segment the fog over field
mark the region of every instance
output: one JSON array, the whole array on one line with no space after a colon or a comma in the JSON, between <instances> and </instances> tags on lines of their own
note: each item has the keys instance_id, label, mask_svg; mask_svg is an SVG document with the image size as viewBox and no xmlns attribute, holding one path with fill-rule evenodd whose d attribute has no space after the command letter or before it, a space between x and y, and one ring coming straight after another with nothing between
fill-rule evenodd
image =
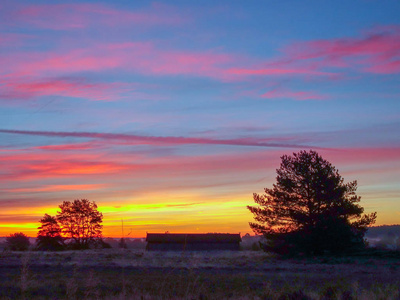
<instances>
[{"instance_id":1,"label":"fog over field","mask_svg":"<svg viewBox=\"0 0 400 300\"><path fill-rule=\"evenodd\" d=\"M370 247L375 247L384 249L399 250L400 248L400 225L386 225L382 226L374 226L369 228L365 236L365 237L368 242ZM259 236L255 236L247 234L247 235L242 236L241 248L244 250L250 250L256 246L262 239L263 238ZM145 237L141 238L131 238L127 237L125 239L128 249L145 249L146 246ZM107 243L113 248L117 248L120 246L118 244L120 240L119 238L109 238L105 237L103 240ZM0 249L4 249L6 237L0 237ZM36 238L31 237L30 240L31 245L34 246Z\"/></svg>"}]
</instances>

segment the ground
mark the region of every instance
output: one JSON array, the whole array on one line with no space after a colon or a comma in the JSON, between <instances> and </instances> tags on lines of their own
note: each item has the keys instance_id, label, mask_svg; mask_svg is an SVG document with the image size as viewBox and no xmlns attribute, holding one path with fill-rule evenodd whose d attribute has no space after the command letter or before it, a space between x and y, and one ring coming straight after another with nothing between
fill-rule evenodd
<instances>
[{"instance_id":1,"label":"ground","mask_svg":"<svg viewBox=\"0 0 400 300\"><path fill-rule=\"evenodd\" d=\"M31 298L56 299L125 299L249 299L399 299L400 277L400 260L396 258L346 257L322 257L310 259L280 259L259 251L217 252L148 252L135 250L109 249L96 250L53 252L0 252L0 299Z\"/></svg>"}]
</instances>

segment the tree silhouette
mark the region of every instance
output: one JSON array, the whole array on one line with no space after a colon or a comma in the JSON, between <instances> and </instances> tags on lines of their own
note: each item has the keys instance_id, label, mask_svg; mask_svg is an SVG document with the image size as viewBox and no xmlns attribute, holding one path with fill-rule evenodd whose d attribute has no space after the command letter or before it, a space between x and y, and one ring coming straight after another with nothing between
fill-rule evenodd
<instances>
[{"instance_id":1,"label":"tree silhouette","mask_svg":"<svg viewBox=\"0 0 400 300\"><path fill-rule=\"evenodd\" d=\"M76 249L87 249L92 244L101 241L102 229L102 225L101 225L103 216L102 213L97 210L97 204L86 199L82 199L80 200L74 200L73 202L65 201L59 206L60 210L57 215L57 220L61 226L63 235L69 242L72 247Z\"/></svg>"},{"instance_id":2,"label":"tree silhouette","mask_svg":"<svg viewBox=\"0 0 400 300\"><path fill-rule=\"evenodd\" d=\"M364 235L368 226L374 223L376 219L376 213L363 215L364 208L357 204L361 199L356 194L357 182L344 183L344 179L339 174L335 167L325 160L314 151L301 151L290 156L286 155L281 157L281 165L277 172L276 182L271 189L265 187L265 194L253 194L254 202L260 206L247 206L254 215L255 223L250 223L250 226L256 234L263 234L267 241L263 246L264 250L284 254L304 253L309 254L320 254L325 252L338 253L352 249L365 247Z\"/></svg>"},{"instance_id":3,"label":"tree silhouette","mask_svg":"<svg viewBox=\"0 0 400 300\"><path fill-rule=\"evenodd\" d=\"M43 218L39 221L42 225L38 228L39 230L36 241L38 250L43 250L56 251L63 250L65 246L64 241L61 235L61 229L57 221L56 217L53 217L47 214L45 214Z\"/></svg>"},{"instance_id":4,"label":"tree silhouette","mask_svg":"<svg viewBox=\"0 0 400 300\"><path fill-rule=\"evenodd\" d=\"M17 233L11 234L12 235L6 237L6 242L7 248L13 251L25 251L29 249L30 243L28 236L27 237L24 233L20 232L21 233Z\"/></svg>"}]
</instances>

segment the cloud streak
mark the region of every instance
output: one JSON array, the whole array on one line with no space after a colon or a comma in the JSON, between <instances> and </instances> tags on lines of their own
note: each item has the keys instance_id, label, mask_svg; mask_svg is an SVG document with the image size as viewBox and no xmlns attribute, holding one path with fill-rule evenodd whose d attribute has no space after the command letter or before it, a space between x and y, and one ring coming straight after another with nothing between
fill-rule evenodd
<instances>
[{"instance_id":1,"label":"cloud streak","mask_svg":"<svg viewBox=\"0 0 400 300\"><path fill-rule=\"evenodd\" d=\"M14 162L15 164L8 166L4 166L4 169L0 177L3 180L13 179L18 180L39 180L47 178L66 177L76 177L89 175L94 176L106 174L114 174L119 173L128 168L126 167L128 166L118 163L77 160L53 159L51 160L36 161Z\"/></svg>"},{"instance_id":2,"label":"cloud streak","mask_svg":"<svg viewBox=\"0 0 400 300\"><path fill-rule=\"evenodd\" d=\"M281 68L264 68L260 69L254 68L256 69L246 68L234 68L226 70L225 73L229 75L236 76L275 76L290 75L294 76L305 75L320 75L327 76L327 75L331 76L335 74L331 72L326 72L315 70L308 68L295 68L283 67Z\"/></svg>"},{"instance_id":3,"label":"cloud streak","mask_svg":"<svg viewBox=\"0 0 400 300\"><path fill-rule=\"evenodd\" d=\"M88 45L84 48L62 49L43 52L16 53L10 55L6 58L0 56L0 61L4 67L0 71L4 78L12 78L2 84L14 85L11 79L29 77L34 78L34 82L39 82L45 80L42 78L62 78L69 77L75 73L88 72L96 73L102 71L126 70L130 73L164 76L171 75L175 76L182 75L200 76L219 79L226 78L225 69L239 59L234 55L211 50L205 51L196 51L169 49L161 48L152 42L126 42L122 43L113 43ZM61 83L65 86L65 82L55 82L60 90Z\"/></svg>"},{"instance_id":4,"label":"cloud streak","mask_svg":"<svg viewBox=\"0 0 400 300\"><path fill-rule=\"evenodd\" d=\"M161 180L160 187L166 185L170 188L177 185L182 186L209 186L209 176L217 176L218 179L214 180L214 184L222 180L225 185L227 183L222 174L241 174L261 169L271 162L271 151L255 152L243 154L230 154L187 156L165 156L157 157L141 155L135 155L118 151L114 152L93 153L85 151L85 155L79 155L68 152L44 152L40 151L27 154L23 153L0 155L0 161L2 165L0 176L5 190L22 191L32 191L32 185L36 188L38 183L30 184L25 187L21 186L21 181L28 183L34 181L43 181L48 183L41 184L37 191L50 191L51 187L61 189L65 186L71 187L81 185L83 180L100 180L101 184L106 180L113 183L113 178L119 178L117 185L122 184L123 177L140 182L145 178L152 178L153 184L155 179ZM201 177L207 174L207 184L205 185L201 181L188 179L188 175L193 176L194 173ZM142 183L140 189L148 189L147 183ZM56 185L53 180L61 180ZM170 176L173 169L174 177ZM64 184L70 181L74 184ZM94 186L90 183L89 187Z\"/></svg>"},{"instance_id":5,"label":"cloud streak","mask_svg":"<svg viewBox=\"0 0 400 300\"><path fill-rule=\"evenodd\" d=\"M355 37L345 37L332 39L304 41L292 43L285 47L281 52L281 56L263 61L259 61L256 67L234 67L224 70L227 78L235 79L247 77L261 76L298 77L299 75L308 77L312 76L336 78L346 69L350 69L361 73L394 74L400 72L400 26L396 25L392 26L379 27Z\"/></svg>"},{"instance_id":6,"label":"cloud streak","mask_svg":"<svg viewBox=\"0 0 400 300\"><path fill-rule=\"evenodd\" d=\"M3 189L3 192L10 193L24 193L45 192L52 192L73 191L85 191L98 190L108 186L104 184L77 184L75 185L47 185L38 187L24 188L13 188Z\"/></svg>"},{"instance_id":7,"label":"cloud streak","mask_svg":"<svg viewBox=\"0 0 400 300\"><path fill-rule=\"evenodd\" d=\"M0 94L0 98L8 100L17 99L30 99L45 96L60 96L67 97L84 98L92 100L107 100L105 101L115 100L120 97L120 92L124 90L122 84L106 83L88 83L85 79L79 78L67 78L41 79L43 80L20 78L13 78L0 81L1 90Z\"/></svg>"},{"instance_id":8,"label":"cloud streak","mask_svg":"<svg viewBox=\"0 0 400 300\"><path fill-rule=\"evenodd\" d=\"M294 43L286 47L283 51L285 55L280 65L292 65L299 64L305 67L312 67L322 71L326 68L333 68L340 69L351 68L361 72L387 74L400 73L400 62L399 58L400 52L400 25L388 27L377 28L359 37L306 41Z\"/></svg>"},{"instance_id":9,"label":"cloud streak","mask_svg":"<svg viewBox=\"0 0 400 300\"><path fill-rule=\"evenodd\" d=\"M303 100L323 100L327 99L327 97L313 92L301 91L293 91L285 89L274 89L265 93L260 96L262 98L270 99L283 98L288 98L302 101Z\"/></svg>"},{"instance_id":10,"label":"cloud streak","mask_svg":"<svg viewBox=\"0 0 400 300\"><path fill-rule=\"evenodd\" d=\"M108 140L114 140L114 141L132 145L184 145L189 144L220 145L243 146L269 147L278 148L320 148L313 146L305 145L294 143L286 143L282 142L282 139L276 138L247 138L225 139L198 138L184 137L177 137L169 136L165 137L157 136L150 136L127 134L106 133L88 132L66 132L44 131L11 130L4 129L0 129L0 133L36 136L40 136L64 138L69 137Z\"/></svg>"}]
</instances>

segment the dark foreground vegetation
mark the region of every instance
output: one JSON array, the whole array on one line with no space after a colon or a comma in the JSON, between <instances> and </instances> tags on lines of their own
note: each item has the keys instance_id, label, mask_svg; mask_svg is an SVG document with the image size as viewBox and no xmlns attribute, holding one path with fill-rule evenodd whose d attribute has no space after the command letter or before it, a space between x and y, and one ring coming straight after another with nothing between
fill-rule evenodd
<instances>
[{"instance_id":1,"label":"dark foreground vegetation","mask_svg":"<svg viewBox=\"0 0 400 300\"><path fill-rule=\"evenodd\" d=\"M348 257L325 257L297 259L280 259L259 251L219 252L145 252L121 249L51 252L4 252L0 254L0 299L24 298L29 299L185 299L364 299L399 299L400 277L400 260L393 251L377 257L368 256Z\"/></svg>"},{"instance_id":2,"label":"dark foreground vegetation","mask_svg":"<svg viewBox=\"0 0 400 300\"><path fill-rule=\"evenodd\" d=\"M264 188L265 194L254 193L253 197L257 206L248 206L249 210L253 213L255 222L249 224L256 234L263 235L267 242L261 247L266 251L287 255L297 255L301 253L308 255L335 254L346 254L367 248L364 237L369 226L375 223L377 217L377 213L364 214L364 208L358 204L362 198L356 195L357 181L346 183L334 166L313 150L293 153L293 156L285 155L281 157L281 165L277 172L276 182L272 188Z\"/></svg>"}]
</instances>

